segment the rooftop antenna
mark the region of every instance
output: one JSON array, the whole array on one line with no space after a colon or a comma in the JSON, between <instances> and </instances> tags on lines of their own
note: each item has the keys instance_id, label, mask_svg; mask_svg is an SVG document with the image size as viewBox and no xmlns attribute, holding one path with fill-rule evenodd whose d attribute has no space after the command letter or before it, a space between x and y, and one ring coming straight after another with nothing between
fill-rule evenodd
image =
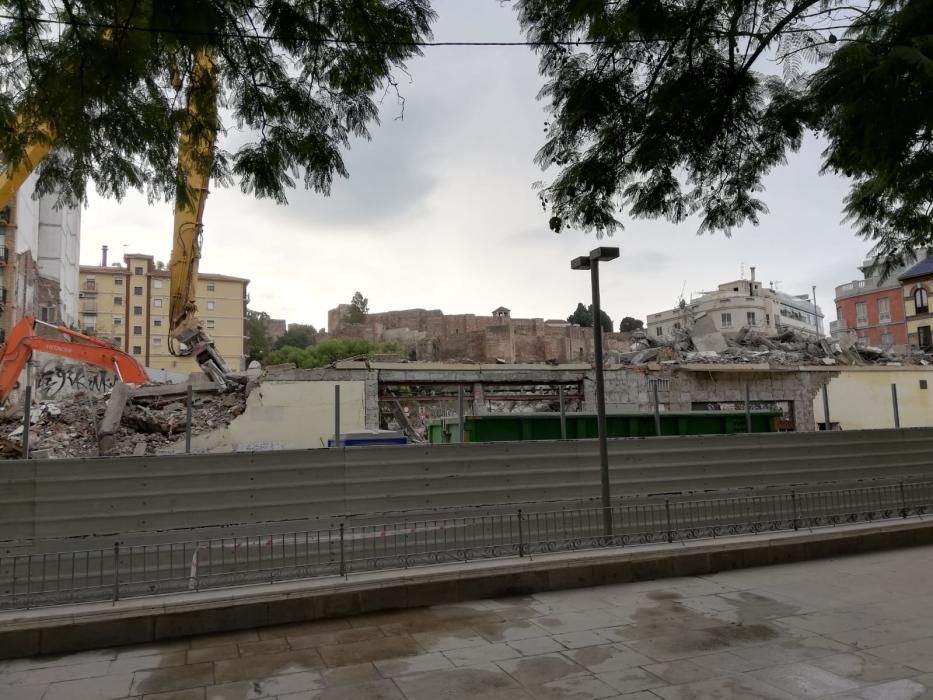
<instances>
[{"instance_id":1,"label":"rooftop antenna","mask_svg":"<svg viewBox=\"0 0 933 700\"><path fill-rule=\"evenodd\" d=\"M684 297L687 280L685 279L682 286L682 289L678 298L678 305L679 305L684 301Z\"/></svg>"},{"instance_id":2,"label":"rooftop antenna","mask_svg":"<svg viewBox=\"0 0 933 700\"><path fill-rule=\"evenodd\" d=\"M745 279L745 265L743 260L740 265L740 279L743 280Z\"/></svg>"}]
</instances>

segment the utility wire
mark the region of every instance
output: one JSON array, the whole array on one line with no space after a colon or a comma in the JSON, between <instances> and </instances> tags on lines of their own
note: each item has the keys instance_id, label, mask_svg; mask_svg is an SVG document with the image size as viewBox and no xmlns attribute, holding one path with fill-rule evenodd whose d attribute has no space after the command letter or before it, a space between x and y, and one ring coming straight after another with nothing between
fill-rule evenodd
<instances>
[{"instance_id":1,"label":"utility wire","mask_svg":"<svg viewBox=\"0 0 933 700\"><path fill-rule=\"evenodd\" d=\"M337 37L322 37L309 42L337 45L364 45L426 47L511 47L604 46L677 41L685 39L691 35L681 35L609 40L504 41L404 41L353 39ZM20 21L41 24L88 28L99 30L113 30L185 36L193 36L274 41L277 37L261 34L240 34L233 32L203 31L172 28L144 27L112 23L100 23L36 17L22 17L0 13L0 20ZM783 30L780 34L808 33L816 31L845 30L852 29L856 24L801 28L790 28ZM692 36L721 37L742 37L764 39L764 33L743 31L723 32L706 32Z\"/></svg>"}]
</instances>

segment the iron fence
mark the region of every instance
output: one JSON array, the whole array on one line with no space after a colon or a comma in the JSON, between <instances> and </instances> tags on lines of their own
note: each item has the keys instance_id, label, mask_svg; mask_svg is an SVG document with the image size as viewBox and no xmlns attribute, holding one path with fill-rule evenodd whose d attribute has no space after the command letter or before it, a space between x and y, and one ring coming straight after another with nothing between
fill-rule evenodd
<instances>
[{"instance_id":1,"label":"iron fence","mask_svg":"<svg viewBox=\"0 0 933 700\"><path fill-rule=\"evenodd\" d=\"M469 516L405 519L379 524L354 525L340 522L321 529L270 534L143 544L113 543L112 547L74 551L0 556L0 609L18 609L146 596L320 577L344 577L363 572L504 557L525 557L557 552L679 542L698 539L826 527L885 519L920 517L933 512L933 482L902 482L864 487L685 500L648 499L638 502L627 501L611 508L613 534L603 532L602 509L598 506L483 513Z\"/></svg>"}]
</instances>

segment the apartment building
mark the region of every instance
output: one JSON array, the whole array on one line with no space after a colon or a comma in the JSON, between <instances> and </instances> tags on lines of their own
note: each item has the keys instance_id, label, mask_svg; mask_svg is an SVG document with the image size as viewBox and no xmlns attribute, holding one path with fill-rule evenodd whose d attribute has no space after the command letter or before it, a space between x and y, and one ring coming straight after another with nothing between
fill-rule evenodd
<instances>
[{"instance_id":1,"label":"apartment building","mask_svg":"<svg viewBox=\"0 0 933 700\"><path fill-rule=\"evenodd\" d=\"M146 367L176 373L189 373L199 369L193 357L179 357L171 354L169 346L169 272L165 265L156 262L153 256L142 254L126 254L123 263L107 264L107 250L104 246L101 265L80 267L81 326L83 330L111 342L132 355ZM198 276L197 300L199 316L231 370L245 370L246 349L245 344L246 329L247 279L201 272Z\"/></svg>"},{"instance_id":2,"label":"apartment building","mask_svg":"<svg viewBox=\"0 0 933 700\"><path fill-rule=\"evenodd\" d=\"M929 301L933 295L933 257L926 257L899 276L905 308L905 318L907 337L910 346L928 352L933 350L933 304Z\"/></svg>"},{"instance_id":3,"label":"apartment building","mask_svg":"<svg viewBox=\"0 0 933 700\"><path fill-rule=\"evenodd\" d=\"M720 284L716 291L702 292L688 302L684 301L676 308L648 315L646 331L649 335L659 338L670 337L676 329L689 329L699 314L710 314L718 331L726 335L735 335L745 326L756 329L767 334L772 334L783 328L790 328L808 335L822 335L822 312L807 294L792 295L770 288L763 288L760 281L755 280L755 267L751 267L751 279L742 279Z\"/></svg>"},{"instance_id":4,"label":"apartment building","mask_svg":"<svg viewBox=\"0 0 933 700\"><path fill-rule=\"evenodd\" d=\"M23 316L32 316L51 324L71 326L78 322L79 251L81 219L81 209L76 207L57 207L57 196L53 193L36 198L35 187L38 176L34 174L25 181L9 204L0 211L0 341Z\"/></svg>"},{"instance_id":5,"label":"apartment building","mask_svg":"<svg viewBox=\"0 0 933 700\"><path fill-rule=\"evenodd\" d=\"M905 320L905 304L898 275L907 269L902 268L883 278L880 267L870 258L859 267L864 277L836 287L835 296L837 319L830 324L831 335L837 338L847 335L854 335L860 342L888 349L894 346L904 346L907 342L907 326Z\"/></svg>"}]
</instances>

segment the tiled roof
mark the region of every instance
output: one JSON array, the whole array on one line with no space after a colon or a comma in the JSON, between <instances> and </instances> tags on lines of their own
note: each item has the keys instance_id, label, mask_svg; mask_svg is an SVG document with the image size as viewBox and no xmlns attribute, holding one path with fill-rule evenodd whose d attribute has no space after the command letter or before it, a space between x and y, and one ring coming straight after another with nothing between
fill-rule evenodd
<instances>
[{"instance_id":1,"label":"tiled roof","mask_svg":"<svg viewBox=\"0 0 933 700\"><path fill-rule=\"evenodd\" d=\"M906 272L905 272L898 277L901 281L933 275L933 257L928 257L909 268Z\"/></svg>"}]
</instances>

